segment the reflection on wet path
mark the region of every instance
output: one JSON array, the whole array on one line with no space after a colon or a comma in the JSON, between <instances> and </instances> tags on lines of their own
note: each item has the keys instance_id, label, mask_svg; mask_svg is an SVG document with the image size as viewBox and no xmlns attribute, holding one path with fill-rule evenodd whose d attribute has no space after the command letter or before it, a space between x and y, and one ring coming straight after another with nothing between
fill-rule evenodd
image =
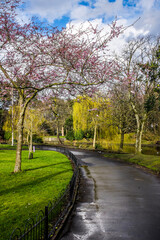
<instances>
[{"instance_id":1,"label":"reflection on wet path","mask_svg":"<svg viewBox=\"0 0 160 240\"><path fill-rule=\"evenodd\" d=\"M83 178L82 178L81 182L79 198L68 229L61 240L73 240L77 239L86 240L104 240L159 240L160 232L160 180L156 177L143 172L140 170L126 164L114 162L101 156L100 154L83 151L74 151L74 153L80 161Z\"/></svg>"}]
</instances>

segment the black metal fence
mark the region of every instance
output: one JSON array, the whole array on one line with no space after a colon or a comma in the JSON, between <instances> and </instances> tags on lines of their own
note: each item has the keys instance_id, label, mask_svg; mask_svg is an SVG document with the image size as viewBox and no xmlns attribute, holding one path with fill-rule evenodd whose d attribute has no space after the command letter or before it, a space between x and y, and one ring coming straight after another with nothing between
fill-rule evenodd
<instances>
[{"instance_id":1,"label":"black metal fence","mask_svg":"<svg viewBox=\"0 0 160 240\"><path fill-rule=\"evenodd\" d=\"M59 195L59 196L55 202L55 199L52 203L51 200L46 207L45 205L45 210L40 210L37 214L35 220L31 218L26 221L26 223L25 227L23 231L19 228L16 228L12 233L10 237L10 240L46 240L55 239L57 235L69 213L73 205L73 203L75 199L78 186L79 178L79 165L77 159L74 154L67 150L69 149L61 148L55 148L55 147L48 150L52 150L60 152L64 154L70 158L74 166L74 170L73 175L69 184L64 193Z\"/></svg>"}]
</instances>

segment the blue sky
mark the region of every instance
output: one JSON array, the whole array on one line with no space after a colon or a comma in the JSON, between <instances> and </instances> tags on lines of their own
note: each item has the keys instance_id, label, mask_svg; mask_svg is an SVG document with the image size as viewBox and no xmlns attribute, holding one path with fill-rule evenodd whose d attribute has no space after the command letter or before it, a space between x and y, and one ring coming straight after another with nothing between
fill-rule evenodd
<instances>
[{"instance_id":1,"label":"blue sky","mask_svg":"<svg viewBox=\"0 0 160 240\"><path fill-rule=\"evenodd\" d=\"M68 22L73 22L71 23L76 24L90 20L92 22L100 24L103 28L109 24L116 16L118 20L118 24L122 24L127 26L135 22L140 16L140 20L133 25L125 34L120 40L130 37L136 37L139 35L156 34L160 34L160 29L159 25L160 21L160 0L22 0L26 2L26 5L22 13L19 9L18 15L19 21L27 22L33 16L38 16L42 20L46 20L51 24L58 27L60 29L67 26Z\"/></svg>"},{"instance_id":2,"label":"blue sky","mask_svg":"<svg viewBox=\"0 0 160 240\"><path fill-rule=\"evenodd\" d=\"M100 19L105 23L108 23L117 16L118 19L124 19L129 24L135 20L139 17L142 18L136 26L137 29L142 28L149 31L151 33L155 33L160 31L159 25L160 19L160 0L83 0L85 1L77 0L25 0L26 2L25 12L23 12L23 17L25 21L33 15L37 16L41 19L46 19L55 26L61 27L65 27L69 21L82 21Z\"/></svg>"}]
</instances>

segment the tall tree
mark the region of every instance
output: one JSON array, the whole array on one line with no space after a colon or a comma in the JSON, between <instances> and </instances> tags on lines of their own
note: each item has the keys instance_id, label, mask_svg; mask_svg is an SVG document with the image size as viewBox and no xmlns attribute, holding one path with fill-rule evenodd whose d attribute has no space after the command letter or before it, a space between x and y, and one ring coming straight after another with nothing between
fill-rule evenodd
<instances>
[{"instance_id":1,"label":"tall tree","mask_svg":"<svg viewBox=\"0 0 160 240\"><path fill-rule=\"evenodd\" d=\"M96 95L95 95L91 97L85 96L79 96L75 101L73 107L73 122L74 130L77 131L81 130L85 131L92 130L93 132L93 148L97 147L96 146L96 143L98 130L100 131L98 132L103 132L103 135L110 135L112 131L113 136L114 135L116 131L116 127L112 128L113 125L111 112L109 99Z\"/></svg>"},{"instance_id":2,"label":"tall tree","mask_svg":"<svg viewBox=\"0 0 160 240\"><path fill-rule=\"evenodd\" d=\"M135 149L136 153L141 153L141 148L142 136L144 128L144 125L148 116L154 105L157 98L157 94L155 90L159 83L159 76L158 72L159 66L159 60L157 57L157 50L159 46L159 38L145 37L147 38L143 38L135 39L129 42L124 51L122 57L121 55L122 74L119 78L119 84L125 89L124 93L128 99L133 109L137 125L136 138L136 142Z\"/></svg>"},{"instance_id":3,"label":"tall tree","mask_svg":"<svg viewBox=\"0 0 160 240\"><path fill-rule=\"evenodd\" d=\"M121 136L120 141L120 149L123 149L124 143L124 137L126 133L134 132L135 130L135 123L136 125L134 113L132 108L127 97L127 93L125 89L120 87L121 86L116 87L116 86L110 91L111 108L113 119L113 125L118 127Z\"/></svg>"},{"instance_id":4,"label":"tall tree","mask_svg":"<svg viewBox=\"0 0 160 240\"><path fill-rule=\"evenodd\" d=\"M45 115L47 115L48 122L52 127L50 128L54 130L55 131L56 131L58 142L59 140L59 144L62 144L62 142L60 138L60 133L61 131L61 135L64 136L64 127L66 119L68 118L71 113L71 111L70 100L65 99L61 99L57 97L53 97L51 95L49 99L48 97L46 104L45 102L43 107L45 111Z\"/></svg>"},{"instance_id":5,"label":"tall tree","mask_svg":"<svg viewBox=\"0 0 160 240\"><path fill-rule=\"evenodd\" d=\"M55 96L60 95L65 95L67 91L72 92L72 94L76 93L78 89L88 86L96 86L99 84L112 79L113 72L117 66L106 56L102 56L102 49L105 53L107 52L108 44L113 38L118 36L122 30L122 27L117 27L115 21L111 25L110 32L103 35L101 30L99 30L98 26L95 27L90 24L88 25L87 29L82 27L75 31L74 26L70 25L69 29L65 29L60 32L56 29L47 26L43 27L43 23L38 24L38 21L32 21L28 24L21 25L16 22L16 8L20 2L19 0L5 0L0 3L1 8L0 13L0 55L3 56L0 60L0 82L3 88L4 95L8 89L10 92L12 87L17 90L19 97L19 114L17 128L18 135L17 142L16 161L14 171L15 172L21 171L21 156L23 137L24 119L26 110L29 104L38 94L38 93L47 89L52 88L52 92Z\"/></svg>"}]
</instances>

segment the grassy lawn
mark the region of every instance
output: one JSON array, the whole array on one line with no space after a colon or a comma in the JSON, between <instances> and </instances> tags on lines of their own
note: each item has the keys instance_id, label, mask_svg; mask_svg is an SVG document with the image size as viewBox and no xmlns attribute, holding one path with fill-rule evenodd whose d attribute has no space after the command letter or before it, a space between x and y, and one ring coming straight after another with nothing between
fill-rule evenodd
<instances>
[{"instance_id":1,"label":"grassy lawn","mask_svg":"<svg viewBox=\"0 0 160 240\"><path fill-rule=\"evenodd\" d=\"M58 196L60 192L64 191L72 176L72 167L70 162L65 155L52 151L43 151L37 150L34 154L34 159L28 161L28 151L23 151L22 156L22 167L23 171L19 173L14 174L12 173L14 168L15 160L15 156L16 152L13 150L0 150L0 240L7 240L14 229L14 228L19 227L23 229L25 222L28 218L35 218L39 210L44 210L44 206L48 205L49 200L52 200Z\"/></svg>"},{"instance_id":2,"label":"grassy lawn","mask_svg":"<svg viewBox=\"0 0 160 240\"><path fill-rule=\"evenodd\" d=\"M157 174L160 174L160 156L149 155L139 154L127 154L121 153L123 154L117 153L107 153L103 155L111 159L120 160L124 162L135 164L145 167Z\"/></svg>"},{"instance_id":3,"label":"grassy lawn","mask_svg":"<svg viewBox=\"0 0 160 240\"><path fill-rule=\"evenodd\" d=\"M0 150L7 149L7 150L11 149L12 150L16 150L17 145L16 147L16 145L12 146L8 144L0 144ZM27 151L28 147L29 146L22 146L22 149L26 149Z\"/></svg>"}]
</instances>

